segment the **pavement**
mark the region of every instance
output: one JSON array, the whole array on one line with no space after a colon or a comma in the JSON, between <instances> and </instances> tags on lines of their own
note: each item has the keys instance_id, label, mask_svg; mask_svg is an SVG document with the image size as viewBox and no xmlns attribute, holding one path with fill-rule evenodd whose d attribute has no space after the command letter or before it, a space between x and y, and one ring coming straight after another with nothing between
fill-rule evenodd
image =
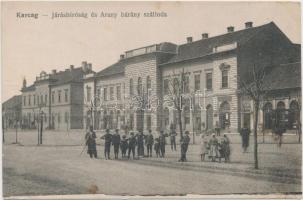
<instances>
[{"instance_id":1,"label":"pavement","mask_svg":"<svg viewBox=\"0 0 303 200\"><path fill-rule=\"evenodd\" d=\"M15 132L6 132L5 138L3 163L4 171L4 192L6 196L28 194L54 194L88 193L87 184L92 184L82 176L86 173L101 190L109 194L165 194L186 193L193 192L193 194L242 193L247 190L254 193L280 192L293 193L301 192L301 175L302 145L297 142L297 135L285 135L281 149L276 145L272 136L265 136L265 143L259 142L259 170L254 169L253 144L252 141L247 153L242 152L239 135L233 134L229 135L231 142L231 163L200 161L199 150L199 145L190 145L187 156L188 162L178 162L181 147L177 144L177 151L172 151L169 145L166 146L166 158L146 157L134 160L103 160L103 140L98 140L97 148L99 159L89 159L85 150L81 155L84 133L81 131L67 132L45 132L43 145L37 147L36 142L37 138L35 132L25 131L18 133L18 145L14 144ZM213 190L209 185L208 190L199 188L209 183L212 187L222 187L221 178L226 185L230 184L226 179L230 179L233 184L238 185L238 188L224 185L225 189ZM119 175L134 184L139 184L137 189L123 186ZM112 184L118 185L121 190L110 188L103 183L104 172ZM259 184L264 188L256 187L248 189L233 182L237 180L243 184ZM164 185L164 183L169 184L170 180L167 173L176 175L170 182L180 184L178 187ZM180 181L178 177L185 180L192 188L181 188ZM167 192L154 185L158 184L168 188ZM145 184L152 179L150 185L150 190ZM137 174L128 170L140 171ZM132 177L136 179L135 183L131 181ZM215 177L211 182L208 177ZM200 185L200 187L193 186L193 184Z\"/></svg>"}]
</instances>

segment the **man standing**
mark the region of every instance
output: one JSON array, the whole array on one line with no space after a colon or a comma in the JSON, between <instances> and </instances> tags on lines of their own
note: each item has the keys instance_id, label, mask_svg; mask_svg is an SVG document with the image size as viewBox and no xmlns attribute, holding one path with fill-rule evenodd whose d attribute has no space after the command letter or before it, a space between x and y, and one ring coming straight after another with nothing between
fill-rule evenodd
<instances>
[{"instance_id":1,"label":"man standing","mask_svg":"<svg viewBox=\"0 0 303 200\"><path fill-rule=\"evenodd\" d=\"M128 147L129 148L128 151L128 159L130 159L130 155L132 151L133 157L134 160L135 156L135 150L137 143L136 137L134 137L134 133L132 131L130 134L130 138L127 140L129 140Z\"/></svg>"},{"instance_id":2,"label":"man standing","mask_svg":"<svg viewBox=\"0 0 303 200\"><path fill-rule=\"evenodd\" d=\"M114 147L114 151L115 159L118 159L119 150L120 142L121 139L119 134L119 130L117 129L116 128L115 133L112 137L112 144Z\"/></svg>"},{"instance_id":3,"label":"man standing","mask_svg":"<svg viewBox=\"0 0 303 200\"><path fill-rule=\"evenodd\" d=\"M101 137L101 139L104 139L105 140L104 147L105 147L104 150L104 155L107 161L107 159L110 159L110 150L112 139L112 135L110 133L109 129L106 129L106 134Z\"/></svg>"},{"instance_id":4,"label":"man standing","mask_svg":"<svg viewBox=\"0 0 303 200\"><path fill-rule=\"evenodd\" d=\"M250 131L247 127L247 125L244 125L244 129L243 127L240 132L242 139L242 143L243 153L247 152L247 149L249 145L249 139Z\"/></svg>"},{"instance_id":5,"label":"man standing","mask_svg":"<svg viewBox=\"0 0 303 200\"><path fill-rule=\"evenodd\" d=\"M152 157L152 148L154 141L153 134L152 136L152 132L153 131L149 130L149 134L145 137L145 141L147 148L147 155L148 157Z\"/></svg>"},{"instance_id":6,"label":"man standing","mask_svg":"<svg viewBox=\"0 0 303 200\"><path fill-rule=\"evenodd\" d=\"M137 146L138 144L137 149L137 153L138 157L144 157L144 136L142 131L141 131L136 135L137 139Z\"/></svg>"},{"instance_id":7,"label":"man standing","mask_svg":"<svg viewBox=\"0 0 303 200\"><path fill-rule=\"evenodd\" d=\"M215 129L216 133L216 136L220 136L220 128L219 123L220 122L216 121Z\"/></svg>"},{"instance_id":8,"label":"man standing","mask_svg":"<svg viewBox=\"0 0 303 200\"><path fill-rule=\"evenodd\" d=\"M181 157L179 161L180 162L185 162L187 161L186 156L187 151L188 149L189 141L190 143L189 131L185 131L185 136L182 137L180 141L181 147Z\"/></svg>"},{"instance_id":9,"label":"man standing","mask_svg":"<svg viewBox=\"0 0 303 200\"><path fill-rule=\"evenodd\" d=\"M169 136L170 136L171 148L172 152L173 150L176 151L176 136L177 134L174 128L171 128Z\"/></svg>"},{"instance_id":10,"label":"man standing","mask_svg":"<svg viewBox=\"0 0 303 200\"><path fill-rule=\"evenodd\" d=\"M90 156L90 158L93 158L94 155L94 158L97 158L96 141L95 142L96 136L96 135L94 131L93 132L93 128L94 127L90 126L90 130L86 133L85 138L86 143L87 147L87 152Z\"/></svg>"},{"instance_id":11,"label":"man standing","mask_svg":"<svg viewBox=\"0 0 303 200\"><path fill-rule=\"evenodd\" d=\"M161 130L160 132L159 141L160 153L160 157L165 157L165 147L166 141L165 137L169 136L167 134L163 134L165 133Z\"/></svg>"}]
</instances>

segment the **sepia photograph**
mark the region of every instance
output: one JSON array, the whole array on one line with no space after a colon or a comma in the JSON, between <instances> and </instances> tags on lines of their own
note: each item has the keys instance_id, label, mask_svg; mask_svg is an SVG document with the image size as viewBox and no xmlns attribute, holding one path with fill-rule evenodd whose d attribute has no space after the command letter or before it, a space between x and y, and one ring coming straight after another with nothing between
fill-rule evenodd
<instances>
[{"instance_id":1,"label":"sepia photograph","mask_svg":"<svg viewBox=\"0 0 303 200\"><path fill-rule=\"evenodd\" d=\"M293 1L267 2L248 1L244 2L172 1L45 1L41 2L1 1L1 48L2 154L2 193L4 199L100 199L112 196L120 197L139 196L155 199L163 197L174 199L196 195L205 198L233 198L236 194L240 198L249 198L253 195L261 195L265 198L302 198L302 146L301 50L301 3Z\"/></svg>"}]
</instances>

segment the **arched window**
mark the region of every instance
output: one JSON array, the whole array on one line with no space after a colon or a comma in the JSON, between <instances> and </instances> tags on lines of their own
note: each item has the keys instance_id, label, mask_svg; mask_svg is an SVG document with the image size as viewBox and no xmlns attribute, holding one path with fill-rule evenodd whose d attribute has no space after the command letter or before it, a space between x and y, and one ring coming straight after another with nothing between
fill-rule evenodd
<instances>
[{"instance_id":1,"label":"arched window","mask_svg":"<svg viewBox=\"0 0 303 200\"><path fill-rule=\"evenodd\" d=\"M286 117L285 103L283 101L279 101L277 104L276 115L276 124L277 126L280 125L278 126L282 125L286 125L284 124Z\"/></svg>"},{"instance_id":2,"label":"arched window","mask_svg":"<svg viewBox=\"0 0 303 200\"><path fill-rule=\"evenodd\" d=\"M288 118L288 123L289 129L294 129L298 128L298 124L300 119L300 110L298 102L294 100L294 101L291 102L290 105L289 113Z\"/></svg>"},{"instance_id":3,"label":"arched window","mask_svg":"<svg viewBox=\"0 0 303 200\"><path fill-rule=\"evenodd\" d=\"M142 93L142 79L140 76L138 79L137 87L137 91L138 95L141 95Z\"/></svg>"},{"instance_id":4,"label":"arched window","mask_svg":"<svg viewBox=\"0 0 303 200\"><path fill-rule=\"evenodd\" d=\"M129 93L131 97L133 94L133 79L130 79L129 85L130 83L129 88Z\"/></svg>"},{"instance_id":5,"label":"arched window","mask_svg":"<svg viewBox=\"0 0 303 200\"><path fill-rule=\"evenodd\" d=\"M224 129L230 125L230 106L228 102L224 101L220 106L220 113L219 117L221 129L222 128Z\"/></svg>"},{"instance_id":6,"label":"arched window","mask_svg":"<svg viewBox=\"0 0 303 200\"><path fill-rule=\"evenodd\" d=\"M269 102L268 102L264 105L263 110L264 126L265 129L272 129L272 107L273 107L271 103Z\"/></svg>"},{"instance_id":7,"label":"arched window","mask_svg":"<svg viewBox=\"0 0 303 200\"><path fill-rule=\"evenodd\" d=\"M164 124L166 128L169 124L169 109L166 107L164 110L164 114L163 112L164 116Z\"/></svg>"}]
</instances>

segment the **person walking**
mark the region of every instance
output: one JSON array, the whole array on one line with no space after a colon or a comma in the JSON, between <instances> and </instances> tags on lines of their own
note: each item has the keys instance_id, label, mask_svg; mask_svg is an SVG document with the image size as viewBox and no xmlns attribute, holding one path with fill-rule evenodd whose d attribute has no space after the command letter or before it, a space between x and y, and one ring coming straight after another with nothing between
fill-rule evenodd
<instances>
[{"instance_id":1,"label":"person walking","mask_svg":"<svg viewBox=\"0 0 303 200\"><path fill-rule=\"evenodd\" d=\"M171 149L172 151L176 151L176 136L177 134L174 128L171 128L169 135L170 137Z\"/></svg>"},{"instance_id":2,"label":"person walking","mask_svg":"<svg viewBox=\"0 0 303 200\"><path fill-rule=\"evenodd\" d=\"M120 146L122 154L122 158L125 158L126 156L126 152L128 148L128 140L126 139L126 135L123 135L120 143Z\"/></svg>"},{"instance_id":3,"label":"person walking","mask_svg":"<svg viewBox=\"0 0 303 200\"><path fill-rule=\"evenodd\" d=\"M112 139L112 144L114 147L114 151L115 159L118 159L119 149L121 138L119 133L119 129L116 129L115 132L115 134L113 134Z\"/></svg>"},{"instance_id":4,"label":"person walking","mask_svg":"<svg viewBox=\"0 0 303 200\"><path fill-rule=\"evenodd\" d=\"M93 128L94 127L90 126L90 130L86 133L85 138L87 149L87 153L89 154L90 158L97 158L96 142L95 139L96 139L96 135L94 131L93 132Z\"/></svg>"},{"instance_id":5,"label":"person walking","mask_svg":"<svg viewBox=\"0 0 303 200\"><path fill-rule=\"evenodd\" d=\"M205 160L205 156L207 152L208 141L207 140L204 134L201 134L200 141L200 153L201 161L204 161Z\"/></svg>"},{"instance_id":6,"label":"person walking","mask_svg":"<svg viewBox=\"0 0 303 200\"><path fill-rule=\"evenodd\" d=\"M211 157L212 162L215 162L215 160L218 155L218 141L215 134L213 132L211 139L209 141L209 147L210 145L209 154L210 159Z\"/></svg>"},{"instance_id":7,"label":"person walking","mask_svg":"<svg viewBox=\"0 0 303 200\"><path fill-rule=\"evenodd\" d=\"M185 136L184 136L180 139L181 149L181 159L180 157L179 162L185 162L187 161L186 154L188 149L189 141L190 143L189 131L185 131Z\"/></svg>"},{"instance_id":8,"label":"person walking","mask_svg":"<svg viewBox=\"0 0 303 200\"><path fill-rule=\"evenodd\" d=\"M149 130L149 134L145 137L145 142L147 149L147 155L148 157L152 157L152 148L154 141L153 134L152 136L152 132L153 131Z\"/></svg>"},{"instance_id":9,"label":"person walking","mask_svg":"<svg viewBox=\"0 0 303 200\"><path fill-rule=\"evenodd\" d=\"M102 140L103 138L105 142L104 143L104 155L106 160L109 159L110 159L110 150L112 139L112 134L110 134L110 130L108 129L106 129L106 134L101 137Z\"/></svg>"},{"instance_id":10,"label":"person walking","mask_svg":"<svg viewBox=\"0 0 303 200\"><path fill-rule=\"evenodd\" d=\"M130 133L130 138L127 140L129 140L128 147L128 159L130 159L130 155L132 152L133 158L134 160L135 158L135 149L137 144L137 140L136 137L135 137L133 132Z\"/></svg>"},{"instance_id":11,"label":"person walking","mask_svg":"<svg viewBox=\"0 0 303 200\"><path fill-rule=\"evenodd\" d=\"M141 131L136 135L137 139L137 152L138 158L140 157L144 157L144 135L142 131Z\"/></svg>"},{"instance_id":12,"label":"person walking","mask_svg":"<svg viewBox=\"0 0 303 200\"><path fill-rule=\"evenodd\" d=\"M285 126L283 122L281 122L274 128L273 132L277 135L278 139L278 143L277 144L280 149L281 145L282 147L283 135L286 131L286 130Z\"/></svg>"},{"instance_id":13,"label":"person walking","mask_svg":"<svg viewBox=\"0 0 303 200\"><path fill-rule=\"evenodd\" d=\"M249 145L249 141L250 131L247 127L247 125L243 125L245 126L241 129L240 134L242 138L242 143L243 153L246 153L247 151L247 149Z\"/></svg>"},{"instance_id":14,"label":"person walking","mask_svg":"<svg viewBox=\"0 0 303 200\"><path fill-rule=\"evenodd\" d=\"M222 148L223 156L225 160L225 162L230 162L230 141L226 134L224 132L223 137L222 144Z\"/></svg>"}]
</instances>

